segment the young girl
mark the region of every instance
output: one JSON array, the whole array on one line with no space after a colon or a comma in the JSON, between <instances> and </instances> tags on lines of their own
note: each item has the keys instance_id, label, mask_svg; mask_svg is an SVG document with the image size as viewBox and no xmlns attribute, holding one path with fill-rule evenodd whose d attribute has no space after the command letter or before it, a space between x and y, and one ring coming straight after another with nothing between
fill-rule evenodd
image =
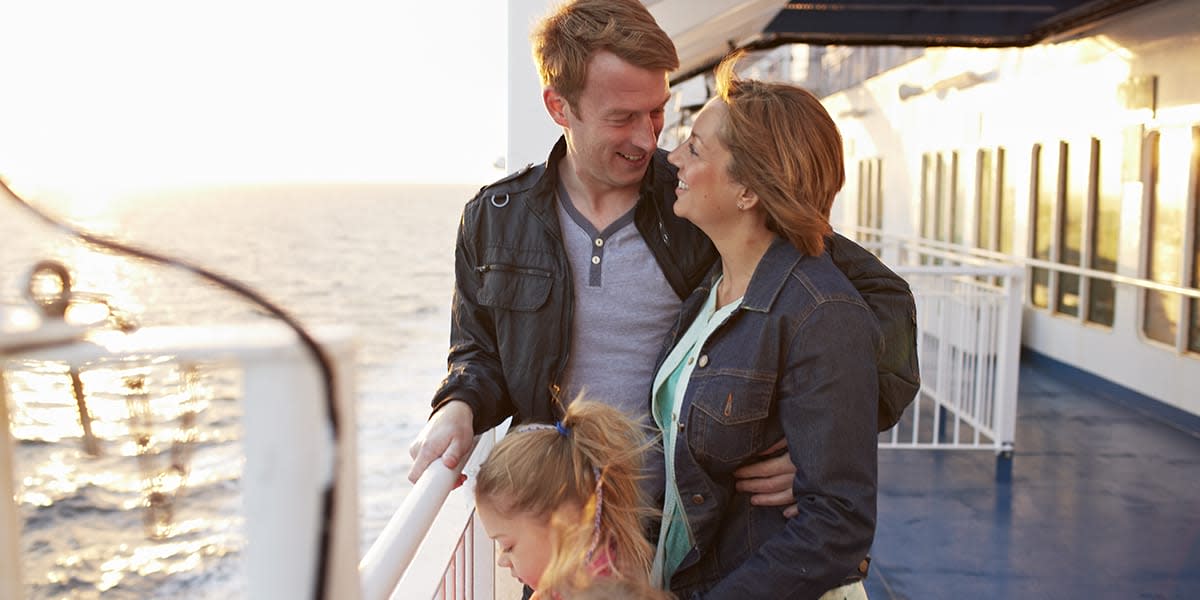
<instances>
[{"instance_id":1,"label":"young girl","mask_svg":"<svg viewBox=\"0 0 1200 600\"><path fill-rule=\"evenodd\" d=\"M642 531L647 509L638 482L647 441L643 429L617 409L580 398L569 405L561 422L518 426L509 432L480 467L475 487L477 510L486 532L498 545L497 565L509 568L515 578L536 591L534 598L568 597L585 588L596 578L621 578L636 585L647 583L652 550Z\"/></svg>"}]
</instances>

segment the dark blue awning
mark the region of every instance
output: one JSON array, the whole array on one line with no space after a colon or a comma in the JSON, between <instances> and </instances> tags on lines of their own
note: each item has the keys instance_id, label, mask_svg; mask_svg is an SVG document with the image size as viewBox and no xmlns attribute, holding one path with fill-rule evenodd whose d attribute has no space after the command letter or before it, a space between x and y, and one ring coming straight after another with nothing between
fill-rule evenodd
<instances>
[{"instance_id":1,"label":"dark blue awning","mask_svg":"<svg viewBox=\"0 0 1200 600\"><path fill-rule=\"evenodd\" d=\"M848 45L879 44L933 46L969 46L982 47L1027 46L1150 1L1146 0L937 0L930 1L896 0L818 0L810 2L789 2L764 29L764 41L772 37L793 42Z\"/></svg>"},{"instance_id":2,"label":"dark blue awning","mask_svg":"<svg viewBox=\"0 0 1200 600\"><path fill-rule=\"evenodd\" d=\"M711 69L729 49L765 50L785 44L800 43L819 45L874 45L1000 47L1026 46L1065 35L1154 0L815 0L803 2L760 0L730 0L726 2L701 2L688 9L688 0L646 0L647 4L676 40L683 64L673 80L680 81Z\"/></svg>"}]
</instances>

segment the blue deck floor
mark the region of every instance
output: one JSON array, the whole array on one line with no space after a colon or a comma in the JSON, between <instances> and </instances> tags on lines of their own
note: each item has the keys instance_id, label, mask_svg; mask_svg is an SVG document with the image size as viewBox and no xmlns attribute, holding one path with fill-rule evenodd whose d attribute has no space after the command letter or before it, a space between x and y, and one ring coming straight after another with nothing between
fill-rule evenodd
<instances>
[{"instance_id":1,"label":"blue deck floor","mask_svg":"<svg viewBox=\"0 0 1200 600\"><path fill-rule=\"evenodd\" d=\"M1016 446L1009 479L991 452L880 450L879 522L867 588L871 599L1200 599L1200 435L1192 422L1172 425L1148 415L1138 404L1127 405L1111 385L1091 385L1086 378L1045 359L1027 357L1021 364Z\"/></svg>"}]
</instances>

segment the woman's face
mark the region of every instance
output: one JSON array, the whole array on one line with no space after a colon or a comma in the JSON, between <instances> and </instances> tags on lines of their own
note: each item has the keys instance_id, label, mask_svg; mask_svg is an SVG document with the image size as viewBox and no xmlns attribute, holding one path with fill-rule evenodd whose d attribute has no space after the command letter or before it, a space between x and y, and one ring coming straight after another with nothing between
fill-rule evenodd
<instances>
[{"instance_id":1,"label":"woman's face","mask_svg":"<svg viewBox=\"0 0 1200 600\"><path fill-rule=\"evenodd\" d=\"M739 212L738 201L746 191L746 187L732 180L729 174L731 154L718 138L718 133L725 119L727 108L722 100L715 98L710 100L698 114L689 137L678 147L669 154L668 160L678 168L677 200L673 207L676 215L687 219L711 236L724 224L730 222Z\"/></svg>"}]
</instances>

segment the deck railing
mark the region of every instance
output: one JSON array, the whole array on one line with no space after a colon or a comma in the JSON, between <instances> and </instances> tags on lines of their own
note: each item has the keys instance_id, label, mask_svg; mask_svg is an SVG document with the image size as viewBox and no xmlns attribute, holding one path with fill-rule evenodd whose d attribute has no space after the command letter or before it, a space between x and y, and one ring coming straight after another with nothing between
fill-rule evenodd
<instances>
[{"instance_id":1,"label":"deck railing","mask_svg":"<svg viewBox=\"0 0 1200 600\"><path fill-rule=\"evenodd\" d=\"M1023 267L941 248L921 240L864 228L850 228L864 246L876 251L890 267L910 283L917 306L918 353L922 378L920 394L896 427L880 436L880 447L918 449L989 449L1007 456L1013 451L1017 398L1024 275Z\"/></svg>"},{"instance_id":2,"label":"deck railing","mask_svg":"<svg viewBox=\"0 0 1200 600\"><path fill-rule=\"evenodd\" d=\"M8 377L20 374L15 361L63 365L63 372L92 368L121 369L133 358L140 363L187 373L188 365L229 364L240 371L244 465L240 478L245 524L244 574L247 598L313 598L323 529L331 537L324 597L353 599L359 597L359 583L354 561L358 547L357 477L354 426L344 427L334 440L319 373L291 330L275 322L221 327L149 327L129 334L113 331L72 331L64 325L51 323L27 332L0 331L0 492L0 546L1 600L23 597L21 554L12 550L19 547L21 523L12 488L17 442L9 432L9 412L21 398L6 393ZM354 424L353 338L348 330L328 327L315 332L332 358L340 422ZM322 498L333 477L338 481L331 515L323 514ZM130 394L151 399L149 384L143 389L140 378ZM85 425L77 436L64 438L66 443L85 443L88 432ZM107 468L105 461L79 463L79 470ZM156 407L164 403L150 401L131 405ZM157 506L150 498L146 510Z\"/></svg>"},{"instance_id":3,"label":"deck railing","mask_svg":"<svg viewBox=\"0 0 1200 600\"><path fill-rule=\"evenodd\" d=\"M477 437L471 452L457 469L449 469L439 460L430 464L360 563L364 600L383 600L391 598L491 599L494 594L494 545L483 531L474 510L473 475L503 432L493 429ZM458 475L463 472L469 473L467 483L454 490Z\"/></svg>"}]
</instances>

